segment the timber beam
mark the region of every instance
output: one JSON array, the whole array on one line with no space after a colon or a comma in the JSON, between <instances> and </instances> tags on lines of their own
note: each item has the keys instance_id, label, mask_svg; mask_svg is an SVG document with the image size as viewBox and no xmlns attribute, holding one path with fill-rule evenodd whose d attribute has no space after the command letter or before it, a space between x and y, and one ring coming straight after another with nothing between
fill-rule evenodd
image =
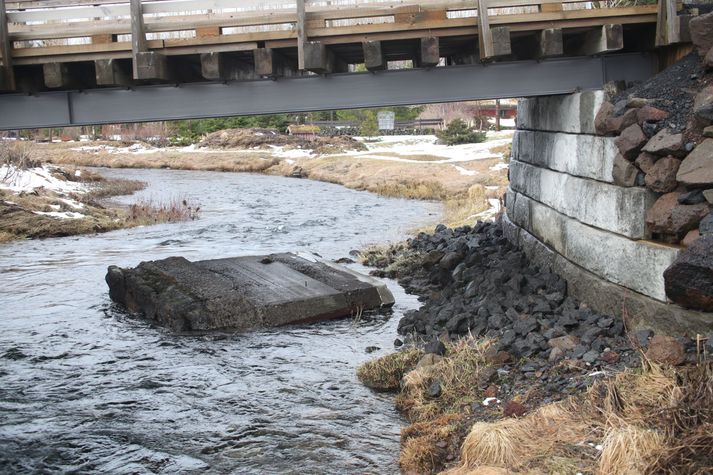
<instances>
[{"instance_id":1,"label":"timber beam","mask_svg":"<svg viewBox=\"0 0 713 475\"><path fill-rule=\"evenodd\" d=\"M128 87L134 84L131 71L131 67L127 60L113 59L99 59L94 62L95 66L95 70L96 82L98 86L121 86Z\"/></svg>"},{"instance_id":2,"label":"timber beam","mask_svg":"<svg viewBox=\"0 0 713 475\"><path fill-rule=\"evenodd\" d=\"M379 71L387 69L387 62L383 54L381 41L363 41L362 46L365 67L369 71Z\"/></svg>"},{"instance_id":3,"label":"timber beam","mask_svg":"<svg viewBox=\"0 0 713 475\"><path fill-rule=\"evenodd\" d=\"M537 59L554 57L563 55L563 38L562 29L548 29L538 32L538 38L536 55Z\"/></svg>"},{"instance_id":4,"label":"timber beam","mask_svg":"<svg viewBox=\"0 0 713 475\"><path fill-rule=\"evenodd\" d=\"M133 78L137 80L158 80L167 81L172 79L169 69L167 60L165 56L157 52L149 51L145 31L143 16L142 0L131 0L130 4L132 41Z\"/></svg>"},{"instance_id":5,"label":"timber beam","mask_svg":"<svg viewBox=\"0 0 713 475\"><path fill-rule=\"evenodd\" d=\"M420 47L417 62L417 67L428 68L437 66L440 61L440 45L439 38L435 37L426 37L420 39Z\"/></svg>"},{"instance_id":6,"label":"timber beam","mask_svg":"<svg viewBox=\"0 0 713 475\"><path fill-rule=\"evenodd\" d=\"M0 69L0 90L12 91L16 88L12 57L12 43L9 37L8 21L6 11L5 0L0 0L0 54L3 63Z\"/></svg>"},{"instance_id":7,"label":"timber beam","mask_svg":"<svg viewBox=\"0 0 713 475\"><path fill-rule=\"evenodd\" d=\"M588 56L599 55L620 50L624 47L623 32L623 27L619 24L611 24L598 27L588 31L580 38L572 53L577 55Z\"/></svg>"},{"instance_id":8,"label":"timber beam","mask_svg":"<svg viewBox=\"0 0 713 475\"><path fill-rule=\"evenodd\" d=\"M83 84L81 79L71 68L69 63L45 63L43 66L43 76L45 86L50 89L57 89L62 88L66 89L81 88Z\"/></svg>"}]
</instances>

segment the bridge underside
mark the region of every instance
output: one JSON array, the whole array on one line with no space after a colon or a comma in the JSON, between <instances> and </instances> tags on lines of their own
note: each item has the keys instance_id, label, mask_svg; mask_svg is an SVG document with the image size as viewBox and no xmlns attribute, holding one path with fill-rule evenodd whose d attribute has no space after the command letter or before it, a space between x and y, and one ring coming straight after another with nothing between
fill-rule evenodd
<instances>
[{"instance_id":1,"label":"bridge underside","mask_svg":"<svg viewBox=\"0 0 713 475\"><path fill-rule=\"evenodd\" d=\"M150 121L262 114L459 101L564 94L580 90L598 89L611 80L641 81L655 74L655 60L651 55L632 53L606 56L565 58L538 61L524 61L363 73L339 74L270 80L196 83L71 91L0 95L0 130Z\"/></svg>"}]
</instances>

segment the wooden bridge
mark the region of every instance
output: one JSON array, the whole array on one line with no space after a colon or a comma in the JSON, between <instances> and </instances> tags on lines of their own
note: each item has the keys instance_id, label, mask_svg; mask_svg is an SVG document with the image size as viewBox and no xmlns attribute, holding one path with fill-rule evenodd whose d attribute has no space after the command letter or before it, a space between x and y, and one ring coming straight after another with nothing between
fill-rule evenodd
<instances>
[{"instance_id":1,"label":"wooden bridge","mask_svg":"<svg viewBox=\"0 0 713 475\"><path fill-rule=\"evenodd\" d=\"M597 59L600 55L617 52L651 52L656 47L687 41L687 15L678 14L681 6L673 0L660 0L658 4L639 4L635 1L529 0L186 0L13 0L0 0L0 128L12 127L10 121L21 125L113 121L93 113L78 119L83 107L69 91L98 92L129 88L136 91L147 85L199 85L211 82L224 84L266 82L289 83L282 78L312 78L349 73L381 88L390 69L443 70L464 65L473 65L472 72L490 70L482 79L497 80L495 65L527 64L520 72L534 76L516 78L522 82L532 80L543 93L566 92L574 88L597 87L584 77L600 67L595 83L610 79L632 79L633 67L625 61ZM34 106L57 107L57 96L69 104L62 118L43 120L2 120L9 107L29 107L28 92L35 99ZM411 103L515 96L530 92L531 86L499 91L492 88L472 94L429 94L411 99ZM430 75L400 76L401 80L413 80L424 88L423 78L436 89L443 72ZM143 113L131 118L117 113L114 121L156 119ZM261 110L234 110L243 113L273 112L274 107ZM168 118L185 117L185 112L161 113ZM570 79L556 76L582 68ZM370 81L357 73L366 70L373 73ZM93 107L109 107L109 102L96 102ZM65 95L46 95L53 91L68 91ZM614 63L619 72L604 71ZM651 69L633 74L645 77ZM355 83L343 80L339 84L345 87ZM223 108L214 115L230 115ZM393 103L407 103L400 96ZM342 101L344 106L362 105ZM312 109L325 106L317 101ZM553 82L548 88L542 82Z\"/></svg>"}]
</instances>

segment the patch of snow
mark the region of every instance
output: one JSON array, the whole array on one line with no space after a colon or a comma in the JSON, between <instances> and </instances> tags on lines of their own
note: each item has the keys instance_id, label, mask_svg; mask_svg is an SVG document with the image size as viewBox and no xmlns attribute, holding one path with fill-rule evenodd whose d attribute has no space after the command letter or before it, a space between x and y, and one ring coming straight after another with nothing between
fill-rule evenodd
<instances>
[{"instance_id":1,"label":"patch of snow","mask_svg":"<svg viewBox=\"0 0 713 475\"><path fill-rule=\"evenodd\" d=\"M85 215L80 213L67 211L68 212L59 212L55 211L51 212L47 212L33 211L34 214L40 215L47 216L59 219L80 219L85 217Z\"/></svg>"},{"instance_id":2,"label":"patch of snow","mask_svg":"<svg viewBox=\"0 0 713 475\"><path fill-rule=\"evenodd\" d=\"M81 177L81 170L75 170L74 176L77 177Z\"/></svg>"},{"instance_id":3,"label":"patch of snow","mask_svg":"<svg viewBox=\"0 0 713 475\"><path fill-rule=\"evenodd\" d=\"M82 209L84 208L84 204L70 199L59 198L59 202L60 201L71 207L75 209Z\"/></svg>"},{"instance_id":4,"label":"patch of snow","mask_svg":"<svg viewBox=\"0 0 713 475\"><path fill-rule=\"evenodd\" d=\"M21 170L11 166L4 165L0 167L0 177L8 177L0 181L0 189L10 190L17 193L22 192L30 192L38 188L45 188L52 191L60 193L67 193L74 192L81 193L85 191L85 186L80 183L62 180L51 175L52 168L47 166L38 167Z\"/></svg>"},{"instance_id":5,"label":"patch of snow","mask_svg":"<svg viewBox=\"0 0 713 475\"><path fill-rule=\"evenodd\" d=\"M295 160L289 159L285 159L285 163L290 164L288 165L292 165L296 163Z\"/></svg>"},{"instance_id":6,"label":"patch of snow","mask_svg":"<svg viewBox=\"0 0 713 475\"><path fill-rule=\"evenodd\" d=\"M500 404L501 402L500 400L494 397L487 397L482 401L482 405L484 406L488 406L494 403L496 404Z\"/></svg>"},{"instance_id":7,"label":"patch of snow","mask_svg":"<svg viewBox=\"0 0 713 475\"><path fill-rule=\"evenodd\" d=\"M49 207L56 211L59 211L61 208L61 206L59 205L49 205Z\"/></svg>"},{"instance_id":8,"label":"patch of snow","mask_svg":"<svg viewBox=\"0 0 713 475\"><path fill-rule=\"evenodd\" d=\"M293 159L308 158L312 157L312 151L308 149L286 149L282 147L270 145L271 150L274 155L280 158L289 159Z\"/></svg>"},{"instance_id":9,"label":"patch of snow","mask_svg":"<svg viewBox=\"0 0 713 475\"><path fill-rule=\"evenodd\" d=\"M453 165L456 170L462 175L467 176L473 176L478 174L478 172L473 170L469 170L457 165Z\"/></svg>"},{"instance_id":10,"label":"patch of snow","mask_svg":"<svg viewBox=\"0 0 713 475\"><path fill-rule=\"evenodd\" d=\"M500 162L502 163L498 163L490 167L490 170L493 171L497 171L507 169L509 168L509 164L508 164L504 162Z\"/></svg>"},{"instance_id":11,"label":"patch of snow","mask_svg":"<svg viewBox=\"0 0 713 475\"><path fill-rule=\"evenodd\" d=\"M488 199L488 203L491 205L489 209L469 217L469 219L480 220L485 221L494 219L501 210L501 205L499 199Z\"/></svg>"}]
</instances>

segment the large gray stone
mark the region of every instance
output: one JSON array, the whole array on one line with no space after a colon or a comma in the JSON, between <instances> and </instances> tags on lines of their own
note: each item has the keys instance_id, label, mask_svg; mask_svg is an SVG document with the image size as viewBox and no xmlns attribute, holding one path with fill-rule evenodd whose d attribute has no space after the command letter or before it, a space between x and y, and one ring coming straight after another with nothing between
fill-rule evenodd
<instances>
[{"instance_id":1,"label":"large gray stone","mask_svg":"<svg viewBox=\"0 0 713 475\"><path fill-rule=\"evenodd\" d=\"M512 158L521 162L585 178L612 183L613 179L612 173L615 157L619 153L613 138L580 134L573 134L520 130L515 133L512 149Z\"/></svg>"},{"instance_id":2,"label":"large gray stone","mask_svg":"<svg viewBox=\"0 0 713 475\"><path fill-rule=\"evenodd\" d=\"M523 99L518 102L518 128L522 129L585 134L596 134L595 125L595 117L605 99L604 91L588 91L574 94Z\"/></svg>"},{"instance_id":3,"label":"large gray stone","mask_svg":"<svg viewBox=\"0 0 713 475\"><path fill-rule=\"evenodd\" d=\"M713 121L713 86L708 86L699 92L696 96L694 103L694 113L700 118L709 122Z\"/></svg>"},{"instance_id":4,"label":"large gray stone","mask_svg":"<svg viewBox=\"0 0 713 475\"><path fill-rule=\"evenodd\" d=\"M661 245L645 241L636 241L583 224L519 193L517 201L527 202L529 209L528 219L524 223L512 222L525 229L565 258L604 279L661 301L666 301L663 278L663 272L677 256L679 251L676 247Z\"/></svg>"},{"instance_id":5,"label":"large gray stone","mask_svg":"<svg viewBox=\"0 0 713 475\"><path fill-rule=\"evenodd\" d=\"M668 129L663 129L649 140L643 148L643 151L661 156L666 156L670 155L678 157L681 157L685 155L685 151L682 134L675 134Z\"/></svg>"},{"instance_id":6,"label":"large gray stone","mask_svg":"<svg viewBox=\"0 0 713 475\"><path fill-rule=\"evenodd\" d=\"M393 305L393 297L383 283L369 277L357 274L343 267L290 254L277 254L272 256L243 257L191 262L181 257L174 257L157 261L143 262L133 269L122 269L111 265L106 276L112 300L123 305L128 309L179 332L192 331L244 331L290 324L314 322L356 314L361 309L365 310Z\"/></svg>"},{"instance_id":7,"label":"large gray stone","mask_svg":"<svg viewBox=\"0 0 713 475\"><path fill-rule=\"evenodd\" d=\"M713 139L706 139L691 152L682 162L676 177L677 181L686 185L693 186L698 186L713 185Z\"/></svg>"},{"instance_id":8,"label":"large gray stone","mask_svg":"<svg viewBox=\"0 0 713 475\"><path fill-rule=\"evenodd\" d=\"M702 56L706 54L711 47L713 47L713 13L709 13L694 18L690 20L689 25L691 40L697 48L700 55Z\"/></svg>"},{"instance_id":9,"label":"large gray stone","mask_svg":"<svg viewBox=\"0 0 713 475\"><path fill-rule=\"evenodd\" d=\"M678 306L656 300L601 278L582 267L575 264L554 251L524 229L513 223L507 216L503 216L502 223L504 230L509 229L507 235L518 237L519 242L513 242L532 260L536 256L537 261L532 263L542 268L557 273L567 281L568 294L584 303L597 312L626 318L628 328L632 331L639 329L649 329L658 334L695 337L696 334L707 334L713 324L713 314L688 310Z\"/></svg>"},{"instance_id":10,"label":"large gray stone","mask_svg":"<svg viewBox=\"0 0 713 475\"><path fill-rule=\"evenodd\" d=\"M643 188L625 188L593 180L589 180L550 170L536 167L514 160L510 165L510 185L513 190L523 194L583 223L636 239L646 238L646 227L645 223L646 211L656 200L655 194ZM519 202L518 209L522 206Z\"/></svg>"},{"instance_id":11,"label":"large gray stone","mask_svg":"<svg viewBox=\"0 0 713 475\"><path fill-rule=\"evenodd\" d=\"M640 172L638 168L631 162L625 159L621 154L617 154L615 159L612 173L614 180L614 184L623 187L632 187L636 185L638 175Z\"/></svg>"}]
</instances>

